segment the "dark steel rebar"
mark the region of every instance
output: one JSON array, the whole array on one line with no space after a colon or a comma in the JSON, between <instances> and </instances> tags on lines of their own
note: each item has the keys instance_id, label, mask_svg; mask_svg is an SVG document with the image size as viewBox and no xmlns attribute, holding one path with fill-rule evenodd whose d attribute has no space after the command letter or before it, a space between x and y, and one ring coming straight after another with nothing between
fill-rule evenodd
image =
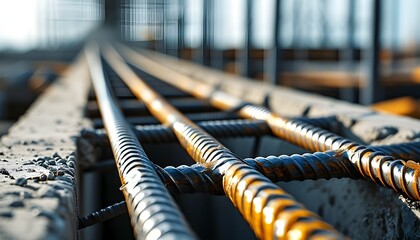
<instances>
[{"instance_id":1,"label":"dark steel rebar","mask_svg":"<svg viewBox=\"0 0 420 240\"><path fill-rule=\"evenodd\" d=\"M312 154L308 154L287 156L287 155L250 158L243 159L243 161L273 182L285 181L304 180L313 179L311 180L338 178L347 178L358 179L363 178L350 161L338 152L333 151L327 152L319 152ZM183 165L178 167L171 166L163 168L155 166L157 171L168 191L173 194L186 193L209 193L219 195L225 194L222 187L222 176L218 169L213 167L211 163L205 163L203 164L195 164L191 166L187 166Z\"/></svg>"},{"instance_id":2,"label":"dark steel rebar","mask_svg":"<svg viewBox=\"0 0 420 240\"><path fill-rule=\"evenodd\" d=\"M293 237L293 233L298 232L300 236L294 236L298 239L319 238L326 238L345 239L333 227L323 221L315 214L305 209L289 195L247 164L219 142L179 112L146 84L125 64L116 51L109 47L105 50L105 57L111 66L137 97L145 103L151 113L162 122L169 125L176 135L180 143L197 163L211 164L208 169L220 173L222 177L222 185L226 194L250 225L258 237L266 239Z\"/></svg>"},{"instance_id":3,"label":"dark steel rebar","mask_svg":"<svg viewBox=\"0 0 420 240\"><path fill-rule=\"evenodd\" d=\"M410 160L420 163L420 141L415 141L417 142L411 142L395 144L387 145L376 146L372 146L370 147L372 150L381 152L385 154L393 157L397 159Z\"/></svg>"},{"instance_id":4,"label":"dark steel rebar","mask_svg":"<svg viewBox=\"0 0 420 240\"><path fill-rule=\"evenodd\" d=\"M233 112L227 112L223 111L225 112L209 112L193 113L185 114L193 121L200 121L221 120L231 120L238 119L239 117L237 113ZM143 125L158 124L159 122L152 116L144 116L140 117L126 117L127 122L133 125ZM103 120L101 119L93 119L92 121L94 125L95 128L103 128Z\"/></svg>"},{"instance_id":5,"label":"dark steel rebar","mask_svg":"<svg viewBox=\"0 0 420 240\"><path fill-rule=\"evenodd\" d=\"M338 151L330 151L328 152L319 152L311 154L307 153L302 155L294 154L290 156L285 155L251 158L245 158L243 161L273 182L286 181L299 181L311 179L312 180L338 178L346 178L359 179L362 177L350 161ZM163 168L155 165L155 169L167 189L171 194L188 193L198 193L196 192L215 194L224 194L221 181L222 177L218 171L211 171L212 167L212 163L206 163L202 164L196 164L189 166L184 165L176 167L170 166ZM90 168L83 170L85 171L104 170L105 168L109 170L113 169L111 164L114 160L106 160L98 163Z\"/></svg>"},{"instance_id":6,"label":"dark steel rebar","mask_svg":"<svg viewBox=\"0 0 420 240\"><path fill-rule=\"evenodd\" d=\"M209 112L217 110L217 109L211 106L202 100L196 100L192 98L176 98L170 101L175 107L179 109L183 112L190 113L203 112ZM135 99L127 99L125 100L120 100L119 105L125 115L132 116L142 116L149 115L148 111L144 104L140 102ZM93 102L88 102L86 112L87 110L87 115L91 118L100 117L99 107L98 107L96 102L92 101Z\"/></svg>"},{"instance_id":7,"label":"dark steel rebar","mask_svg":"<svg viewBox=\"0 0 420 240\"><path fill-rule=\"evenodd\" d=\"M127 212L127 206L125 200L120 202L112 205L98 211L92 213L84 217L78 219L78 228L79 230L96 224L104 222L108 220L119 216Z\"/></svg>"},{"instance_id":8,"label":"dark steel rebar","mask_svg":"<svg viewBox=\"0 0 420 240\"><path fill-rule=\"evenodd\" d=\"M154 169L154 165L149 161L147 156L130 128L125 122L121 112L113 100L112 95L107 87L104 77L101 61L99 55L99 51L96 45L90 45L86 50L86 58L89 66L93 84L112 148L120 177L123 185L121 188L125 197L135 235L137 239L156 239L160 238L183 239L196 239L178 208L163 185Z\"/></svg>"},{"instance_id":9,"label":"dark steel rebar","mask_svg":"<svg viewBox=\"0 0 420 240\"><path fill-rule=\"evenodd\" d=\"M225 120L207 121L197 122L198 125L214 137L224 137L228 138L235 137L243 137L252 136L252 137L265 135L271 133L266 123L262 121L240 119L235 120ZM164 125L139 125L134 127L133 131L142 144L157 143L167 143L176 141L176 137L169 127ZM92 145L100 147L108 146L109 144L105 129L98 129L94 130L84 129L81 134L83 138L89 140Z\"/></svg>"}]
</instances>

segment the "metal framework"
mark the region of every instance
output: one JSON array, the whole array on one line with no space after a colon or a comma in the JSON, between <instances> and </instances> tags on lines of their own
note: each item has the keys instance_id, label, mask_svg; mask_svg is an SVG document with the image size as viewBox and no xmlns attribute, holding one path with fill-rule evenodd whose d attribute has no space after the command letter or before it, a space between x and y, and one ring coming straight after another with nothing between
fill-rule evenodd
<instances>
[{"instance_id":1,"label":"metal framework","mask_svg":"<svg viewBox=\"0 0 420 240\"><path fill-rule=\"evenodd\" d=\"M419 175L420 146L418 142L396 145L375 147L365 146L335 134L331 126L335 121L335 117L315 119L290 119L274 113L267 108L246 102L222 91L216 86L200 81L200 73L187 67L181 70L173 68L171 64L158 56L136 51L120 45L115 48L110 45L99 47L91 43L86 52L98 105L91 108L92 114L99 109L105 129L83 132L82 136L96 146L112 148L134 230L138 238L173 237L179 239L195 238L169 194L197 192L226 195L250 225L259 239L306 239L311 238L342 239L346 238L315 214L305 208L273 182L312 179L349 178L365 178L392 189L413 200L420 200ZM263 136L273 135L315 153L302 155L261 157L242 159L220 143L215 137ZM191 166L159 167L151 162L139 143L152 143L173 142L177 140L196 163ZM161 81L195 97L216 108L241 119L206 121L206 116L192 120L180 110L209 107L192 102L181 104L164 99L166 94ZM153 115L163 125L139 125L131 128L116 102L116 93L126 85L145 107L140 112ZM119 79L124 83L112 80L106 78ZM157 82L160 87L153 88Z\"/></svg>"}]
</instances>

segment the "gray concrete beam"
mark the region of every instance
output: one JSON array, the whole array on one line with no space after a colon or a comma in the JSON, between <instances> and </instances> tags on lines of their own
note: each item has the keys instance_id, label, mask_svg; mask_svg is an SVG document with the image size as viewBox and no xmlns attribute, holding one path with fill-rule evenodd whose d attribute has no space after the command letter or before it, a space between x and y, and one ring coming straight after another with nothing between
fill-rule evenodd
<instances>
[{"instance_id":1,"label":"gray concrete beam","mask_svg":"<svg viewBox=\"0 0 420 240\"><path fill-rule=\"evenodd\" d=\"M25 115L11 127L8 134L2 137L0 147L0 239L77 239L77 234L77 137L81 129L91 124L83 118L84 107L87 99L90 82L88 76L88 70L83 57L79 57L73 66L35 102Z\"/></svg>"}]
</instances>

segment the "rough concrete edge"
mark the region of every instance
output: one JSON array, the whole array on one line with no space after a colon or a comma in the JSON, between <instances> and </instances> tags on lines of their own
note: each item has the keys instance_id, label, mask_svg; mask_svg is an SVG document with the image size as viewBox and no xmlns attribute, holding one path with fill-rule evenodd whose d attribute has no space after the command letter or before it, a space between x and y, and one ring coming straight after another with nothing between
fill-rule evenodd
<instances>
[{"instance_id":1,"label":"rough concrete edge","mask_svg":"<svg viewBox=\"0 0 420 240\"><path fill-rule=\"evenodd\" d=\"M1 171L0 180L0 239L77 239L77 151L76 140L81 128L90 127L90 122L84 118L84 109L90 84L88 70L83 56L81 55L62 77L53 84L10 129L8 134L2 137L0 147L0 167Z\"/></svg>"}]
</instances>

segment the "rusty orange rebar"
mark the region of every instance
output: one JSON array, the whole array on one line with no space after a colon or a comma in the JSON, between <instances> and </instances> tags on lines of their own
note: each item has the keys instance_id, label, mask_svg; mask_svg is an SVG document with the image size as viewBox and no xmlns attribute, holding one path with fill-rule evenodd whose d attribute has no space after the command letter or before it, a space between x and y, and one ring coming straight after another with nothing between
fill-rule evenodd
<instances>
[{"instance_id":1,"label":"rusty orange rebar","mask_svg":"<svg viewBox=\"0 0 420 240\"><path fill-rule=\"evenodd\" d=\"M258 237L264 239L297 239L318 238L343 239L344 237L331 226L323 221L315 214L307 210L281 189L244 162L219 142L191 121L185 117L139 78L124 62L114 49L108 46L105 51L105 59L139 99L144 102L152 114L162 122L169 125L176 135L181 144L196 162L205 163L223 176L223 188L226 194L250 225Z\"/></svg>"},{"instance_id":2,"label":"rusty orange rebar","mask_svg":"<svg viewBox=\"0 0 420 240\"><path fill-rule=\"evenodd\" d=\"M239 113L241 117L266 121L273 134L292 143L309 150L316 151L338 150L343 151L344 155L348 157L363 176L386 187L391 188L400 193L415 200L420 200L419 187L420 165L407 164L405 161L398 159L392 157L365 147L352 141L325 130L300 121L290 120L272 112L267 108L245 102L238 98L217 89L217 87L201 81L193 76L197 75L197 71L191 73L192 77L169 67L162 65L162 62L158 63L143 55L121 46L120 48L126 58L131 62L150 74L187 92L198 98L206 99L214 106L226 110L235 110Z\"/></svg>"}]
</instances>

